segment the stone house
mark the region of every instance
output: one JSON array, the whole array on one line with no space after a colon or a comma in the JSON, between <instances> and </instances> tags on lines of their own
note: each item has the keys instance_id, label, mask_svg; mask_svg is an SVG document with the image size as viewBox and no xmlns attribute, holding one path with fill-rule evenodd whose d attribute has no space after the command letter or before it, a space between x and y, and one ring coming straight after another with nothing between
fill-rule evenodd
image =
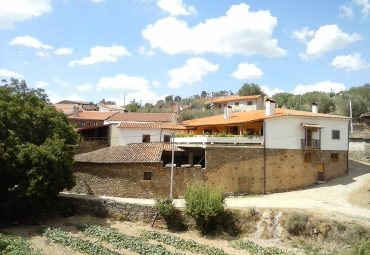
<instances>
[{"instance_id":1,"label":"stone house","mask_svg":"<svg viewBox=\"0 0 370 255\"><path fill-rule=\"evenodd\" d=\"M227 193L240 193L244 194L278 192L296 189L315 184L348 173L348 129L349 117L317 113L315 105L312 112L306 112L275 108L273 99L265 103L268 109L251 112L239 112L228 115L220 115L197 119L184 122L189 130L183 131L174 138L173 143L176 149L175 153L174 190L175 197L182 196L186 187L190 183L199 182L220 187ZM128 197L162 197L168 195L169 187L169 168L165 166L171 162L170 144L155 144L131 144L124 147L118 146L76 156L75 172L80 185L91 188L91 193L105 195ZM109 191L98 190L101 185L110 186ZM114 161L120 157L124 157L124 161ZM112 158L107 161L104 157ZM161 153L157 152L160 146ZM156 160L151 160L154 155Z\"/></svg>"},{"instance_id":2,"label":"stone house","mask_svg":"<svg viewBox=\"0 0 370 255\"><path fill-rule=\"evenodd\" d=\"M349 155L350 159L367 162L370 163L370 128L368 123L367 125L365 121L362 123L354 123L353 128L354 126L354 130L349 134Z\"/></svg>"},{"instance_id":3,"label":"stone house","mask_svg":"<svg viewBox=\"0 0 370 255\"><path fill-rule=\"evenodd\" d=\"M211 104L212 104L212 109L223 109L228 107L231 108L233 112L244 112L258 110L263 109L263 96L259 95L253 95L249 96L233 96L221 97L213 100Z\"/></svg>"}]
</instances>

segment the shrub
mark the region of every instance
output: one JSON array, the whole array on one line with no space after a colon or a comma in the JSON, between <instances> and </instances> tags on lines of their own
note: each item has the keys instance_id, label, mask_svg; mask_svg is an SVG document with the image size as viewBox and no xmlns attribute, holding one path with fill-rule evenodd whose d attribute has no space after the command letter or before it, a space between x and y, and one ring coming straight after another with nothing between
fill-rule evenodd
<instances>
[{"instance_id":1,"label":"shrub","mask_svg":"<svg viewBox=\"0 0 370 255\"><path fill-rule=\"evenodd\" d=\"M176 210L176 209L171 198L163 198L165 199L160 199L156 200L154 207L158 214L165 218L170 217L175 214Z\"/></svg>"},{"instance_id":2,"label":"shrub","mask_svg":"<svg viewBox=\"0 0 370 255\"><path fill-rule=\"evenodd\" d=\"M210 220L214 219L220 215L224 212L224 200L225 198L222 191L219 189L213 189L208 186L206 186L199 184L195 184L187 187L185 194L186 209L186 213L192 217L195 221L197 226L202 233L208 232L208 227Z\"/></svg>"},{"instance_id":3,"label":"shrub","mask_svg":"<svg viewBox=\"0 0 370 255\"><path fill-rule=\"evenodd\" d=\"M306 215L300 214L295 213L295 214L290 215L285 223L284 227L285 227L288 232L289 233L293 235L301 235L305 231L308 220L308 218Z\"/></svg>"}]
</instances>

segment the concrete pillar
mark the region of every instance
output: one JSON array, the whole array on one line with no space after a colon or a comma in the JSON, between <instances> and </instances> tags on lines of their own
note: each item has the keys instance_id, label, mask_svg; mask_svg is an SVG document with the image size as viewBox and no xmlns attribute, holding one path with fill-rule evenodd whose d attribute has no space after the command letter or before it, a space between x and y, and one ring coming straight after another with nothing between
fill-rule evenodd
<instances>
[{"instance_id":1,"label":"concrete pillar","mask_svg":"<svg viewBox=\"0 0 370 255\"><path fill-rule=\"evenodd\" d=\"M189 151L188 154L188 164L192 166L193 166L194 155L193 151Z\"/></svg>"}]
</instances>

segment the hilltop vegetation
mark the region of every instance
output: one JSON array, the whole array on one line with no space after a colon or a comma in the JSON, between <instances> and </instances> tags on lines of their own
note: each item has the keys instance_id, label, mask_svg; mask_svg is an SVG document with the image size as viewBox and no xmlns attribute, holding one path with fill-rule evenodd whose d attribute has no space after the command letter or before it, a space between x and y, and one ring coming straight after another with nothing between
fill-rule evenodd
<instances>
[{"instance_id":1,"label":"hilltop vegetation","mask_svg":"<svg viewBox=\"0 0 370 255\"><path fill-rule=\"evenodd\" d=\"M351 88L347 90L336 93L332 92L328 93L322 92L311 92L301 95L296 95L286 92L274 94L272 97L276 100L277 106L297 110L310 111L312 102L317 102L319 107L319 112L343 115L349 116L349 102L351 101L352 105L353 117L355 118L366 112L370 111L370 82L361 86ZM172 95L166 96L164 100L160 100L153 104L147 103L142 106L134 100L130 104L126 106L129 111L136 112L176 112L180 108L179 119L184 120L208 116L222 113L222 111L211 110L211 104L212 100L219 97L235 95L245 96L246 95L258 95L267 96L258 84L250 84L246 83L236 92L223 90L215 92L200 91L202 92L189 97L182 98L180 95Z\"/></svg>"}]
</instances>

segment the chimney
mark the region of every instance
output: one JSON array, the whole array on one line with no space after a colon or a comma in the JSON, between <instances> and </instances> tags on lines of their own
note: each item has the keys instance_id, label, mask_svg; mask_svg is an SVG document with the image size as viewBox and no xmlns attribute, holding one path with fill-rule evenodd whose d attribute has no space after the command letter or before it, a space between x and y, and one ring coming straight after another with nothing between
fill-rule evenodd
<instances>
[{"instance_id":1,"label":"chimney","mask_svg":"<svg viewBox=\"0 0 370 255\"><path fill-rule=\"evenodd\" d=\"M318 113L318 104L315 102L313 102L312 105L312 113Z\"/></svg>"},{"instance_id":2,"label":"chimney","mask_svg":"<svg viewBox=\"0 0 370 255\"><path fill-rule=\"evenodd\" d=\"M79 108L76 104L73 108L73 114L72 112L73 117L78 117L79 113Z\"/></svg>"},{"instance_id":3,"label":"chimney","mask_svg":"<svg viewBox=\"0 0 370 255\"><path fill-rule=\"evenodd\" d=\"M265 115L267 116L271 116L275 114L275 100L271 99L266 99L265 104Z\"/></svg>"},{"instance_id":4,"label":"chimney","mask_svg":"<svg viewBox=\"0 0 370 255\"><path fill-rule=\"evenodd\" d=\"M225 106L224 109L224 119L230 119L232 115L232 106Z\"/></svg>"}]
</instances>

